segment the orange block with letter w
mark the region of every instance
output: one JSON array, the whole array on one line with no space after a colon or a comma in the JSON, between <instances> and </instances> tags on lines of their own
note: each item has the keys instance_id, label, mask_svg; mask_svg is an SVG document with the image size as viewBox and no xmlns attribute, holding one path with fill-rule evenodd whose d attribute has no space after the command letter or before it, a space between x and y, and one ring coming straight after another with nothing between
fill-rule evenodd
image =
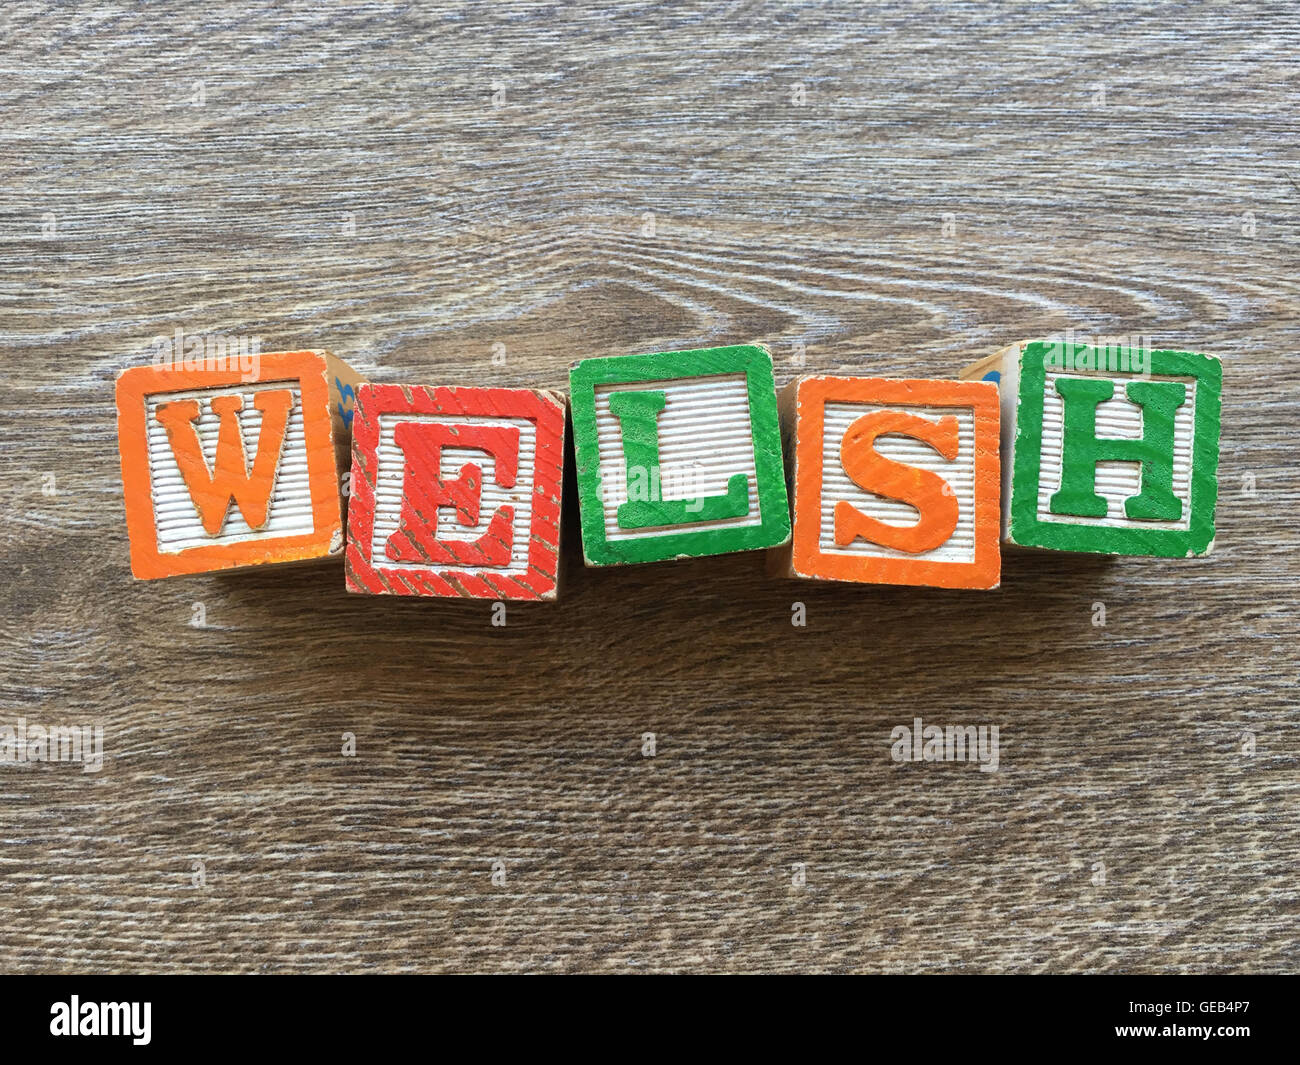
<instances>
[{"instance_id":1,"label":"orange block with letter w","mask_svg":"<svg viewBox=\"0 0 1300 1065\"><path fill-rule=\"evenodd\" d=\"M342 556L344 509L341 475L347 471L352 401L361 379L341 361L322 351L257 354L251 365L166 364L134 367L119 374L116 394L120 455L133 574L145 579L255 565Z\"/></svg>"}]
</instances>

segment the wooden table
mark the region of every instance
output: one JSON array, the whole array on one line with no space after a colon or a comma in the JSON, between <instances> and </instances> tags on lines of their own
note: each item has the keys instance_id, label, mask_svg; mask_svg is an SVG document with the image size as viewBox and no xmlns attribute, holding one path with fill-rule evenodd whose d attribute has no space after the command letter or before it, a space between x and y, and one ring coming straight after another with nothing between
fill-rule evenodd
<instances>
[{"instance_id":1,"label":"wooden table","mask_svg":"<svg viewBox=\"0 0 1300 1065\"><path fill-rule=\"evenodd\" d=\"M1042 5L740 4L313 6L247 15L239 5L160 4L79 14L29 3L8 8L0 67L0 334L11 413L4 429L0 723L103 723L104 767L0 765L0 969L28 971L1296 970L1297 950L1297 345L1297 59L1289 5L1179 5L1145 13ZM510 607L505 628L490 625L490 605L349 598L338 565L137 585L129 575L112 406L113 376L176 330L259 338L264 351L326 346L378 381L562 386L576 357L746 342L770 345L781 383L809 370L943 377L1004 343L1072 329L1222 355L1226 374L1217 552L1189 562L1007 555L1001 591L990 595L768 581L759 555L585 572L567 519L569 582L558 607ZM1002 767L896 764L889 732L912 721L1000 726Z\"/></svg>"}]
</instances>

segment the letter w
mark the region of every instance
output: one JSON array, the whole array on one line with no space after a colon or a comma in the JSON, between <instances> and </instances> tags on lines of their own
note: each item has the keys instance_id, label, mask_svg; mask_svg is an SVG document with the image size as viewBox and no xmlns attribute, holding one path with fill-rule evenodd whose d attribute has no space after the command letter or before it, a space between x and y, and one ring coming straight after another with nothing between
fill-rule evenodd
<instances>
[{"instance_id":1,"label":"letter w","mask_svg":"<svg viewBox=\"0 0 1300 1065\"><path fill-rule=\"evenodd\" d=\"M280 456L293 403L293 392L287 389L256 391L252 406L262 414L256 453L250 473L245 452L239 414L243 406L243 397L237 394L215 396L209 402L220 423L214 466L209 470L195 424L200 414L200 402L195 399L176 400L159 405L154 417L166 430L173 453L206 533L215 537L221 530L231 501L235 502L249 527L256 530L266 523Z\"/></svg>"}]
</instances>

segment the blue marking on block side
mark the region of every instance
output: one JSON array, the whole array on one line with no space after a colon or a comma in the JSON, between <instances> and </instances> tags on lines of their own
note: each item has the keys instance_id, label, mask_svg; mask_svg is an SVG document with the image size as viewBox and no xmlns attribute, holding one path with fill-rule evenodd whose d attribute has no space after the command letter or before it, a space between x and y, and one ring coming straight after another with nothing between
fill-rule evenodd
<instances>
[{"instance_id":1,"label":"blue marking on block side","mask_svg":"<svg viewBox=\"0 0 1300 1065\"><path fill-rule=\"evenodd\" d=\"M355 392L351 385L345 385L336 375L335 384L342 400L337 405L338 412L343 420L345 427L350 428L354 413Z\"/></svg>"}]
</instances>

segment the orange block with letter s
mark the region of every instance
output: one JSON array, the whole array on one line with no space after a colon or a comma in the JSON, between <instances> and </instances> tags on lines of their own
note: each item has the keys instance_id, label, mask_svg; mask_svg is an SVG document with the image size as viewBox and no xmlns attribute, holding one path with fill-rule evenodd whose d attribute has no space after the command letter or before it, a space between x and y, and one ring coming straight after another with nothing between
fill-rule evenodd
<instances>
[{"instance_id":1,"label":"orange block with letter s","mask_svg":"<svg viewBox=\"0 0 1300 1065\"><path fill-rule=\"evenodd\" d=\"M121 466L133 575L146 579L257 565L343 556L344 510L341 474L348 469L353 399L362 380L340 360L325 352L302 351L259 354L243 365L231 360L166 363L128 368L117 379L116 398Z\"/></svg>"},{"instance_id":2,"label":"orange block with letter s","mask_svg":"<svg viewBox=\"0 0 1300 1065\"><path fill-rule=\"evenodd\" d=\"M773 552L772 568L777 574L812 579L976 589L997 588L1000 577L1000 514L999 405L997 385L980 382L813 376L798 380L783 390L781 407L794 512L792 544Z\"/></svg>"}]
</instances>

